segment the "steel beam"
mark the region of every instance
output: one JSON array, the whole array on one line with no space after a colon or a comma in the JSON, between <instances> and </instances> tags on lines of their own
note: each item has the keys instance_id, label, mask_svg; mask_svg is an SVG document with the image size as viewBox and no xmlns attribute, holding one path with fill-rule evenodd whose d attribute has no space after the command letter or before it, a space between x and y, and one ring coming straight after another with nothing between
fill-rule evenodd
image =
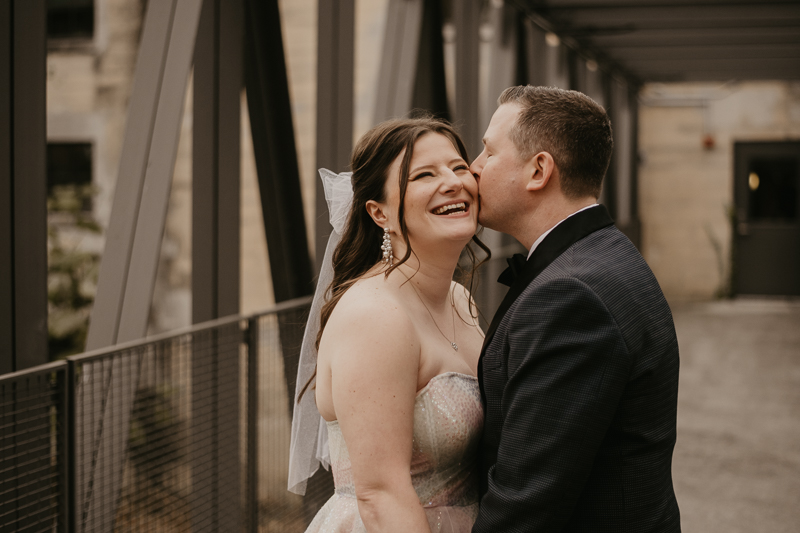
<instances>
[{"instance_id":1,"label":"steel beam","mask_svg":"<svg viewBox=\"0 0 800 533\"><path fill-rule=\"evenodd\" d=\"M0 375L15 371L14 333L15 329L14 296L14 233L13 188L14 178L12 152L13 153L13 79L13 11L10 3L6 2L0 6L0 85L0 141Z\"/></svg>"},{"instance_id":2,"label":"steel beam","mask_svg":"<svg viewBox=\"0 0 800 533\"><path fill-rule=\"evenodd\" d=\"M177 148L187 82L192 63L196 35L202 0L171 0L148 3L141 40L112 213L101 268L97 295L92 313L87 348L94 349L143 337L146 332ZM92 460L82 465L81 474L87 482L76 496L83 512L79 518L86 530L112 530L116 511L103 505L105 495L92 491L95 475L108 475L110 480L104 486L112 495L119 493L128 438L127 431L109 431L109 435L98 434ZM105 370L105 391L94 399L96 412L103 416L118 413L117 428L128 428L141 364L137 357L129 366L115 360ZM121 389L114 385L122 380L133 385Z\"/></svg>"},{"instance_id":3,"label":"steel beam","mask_svg":"<svg viewBox=\"0 0 800 533\"><path fill-rule=\"evenodd\" d=\"M91 315L87 343L87 351L117 344L120 315L125 294L145 175L148 164L155 120L160 104L162 81L175 8L177 0L149 3L143 27L137 63L134 75L135 82L131 96L111 217L106 234L106 244L100 267L97 293Z\"/></svg>"},{"instance_id":4,"label":"steel beam","mask_svg":"<svg viewBox=\"0 0 800 533\"><path fill-rule=\"evenodd\" d=\"M187 82L191 68L198 22L202 0L177 0L173 25L168 45L158 109L153 126L151 146L142 191L140 207L131 254L129 271L120 319L117 343L144 337L146 333L166 217L168 202L177 150Z\"/></svg>"},{"instance_id":5,"label":"steel beam","mask_svg":"<svg viewBox=\"0 0 800 533\"><path fill-rule=\"evenodd\" d=\"M353 136L353 109L355 0L326 0L318 3L317 96L316 167L329 169L338 172L344 171L348 168ZM316 265L315 272L319 272L327 241L332 228L329 223L327 206L321 181L315 175L316 189L316 204L315 249Z\"/></svg>"},{"instance_id":6,"label":"steel beam","mask_svg":"<svg viewBox=\"0 0 800 533\"><path fill-rule=\"evenodd\" d=\"M377 123L390 118L403 116L411 109L418 61L423 17L424 0L390 0L387 9L387 21L383 44L383 49L376 94L376 103L373 122Z\"/></svg>"},{"instance_id":7,"label":"steel beam","mask_svg":"<svg viewBox=\"0 0 800 533\"><path fill-rule=\"evenodd\" d=\"M47 226L45 154L46 150L46 13L44 0L8 0L0 8L0 132L0 373L17 371L48 362L47 329Z\"/></svg>"},{"instance_id":8,"label":"steel beam","mask_svg":"<svg viewBox=\"0 0 800 533\"><path fill-rule=\"evenodd\" d=\"M240 205L240 115L243 80L244 0L203 0L194 52L192 243L192 322L197 323L239 313ZM197 386L192 395L192 432L198 435L215 427L226 437L216 442L197 439L192 449L192 465L195 472L205 471L211 482L192 491L192 521L194 529L201 530L209 517L216 521L220 531L240 531L245 507L241 479L241 439L238 427L240 410L239 393L241 365L238 357L224 357L219 336L215 332L209 336L205 354L196 353L192 361L192 373L197 376L216 368L207 386ZM208 457L218 458L209 464Z\"/></svg>"},{"instance_id":9,"label":"steel beam","mask_svg":"<svg viewBox=\"0 0 800 533\"><path fill-rule=\"evenodd\" d=\"M206 0L201 14L194 57L192 221L192 323L198 323L239 313L240 205L240 97L243 85L244 0Z\"/></svg>"},{"instance_id":10,"label":"steel beam","mask_svg":"<svg viewBox=\"0 0 800 533\"><path fill-rule=\"evenodd\" d=\"M462 0L453 3L456 32L456 76L454 120L459 130L471 157L476 157L482 149L482 136L484 132L480 130L479 99L479 72L480 68L479 47L480 40L479 35L481 1L477 0Z\"/></svg>"},{"instance_id":11,"label":"steel beam","mask_svg":"<svg viewBox=\"0 0 800 533\"><path fill-rule=\"evenodd\" d=\"M264 223L276 303L312 293L313 289L295 143L288 84L283 47L280 17L277 0L246 0L246 28L245 77L252 135Z\"/></svg>"},{"instance_id":12,"label":"steel beam","mask_svg":"<svg viewBox=\"0 0 800 533\"><path fill-rule=\"evenodd\" d=\"M568 56L568 49L552 35L546 41L546 45L544 49L544 61L545 85L558 87L564 89L570 89L570 82Z\"/></svg>"},{"instance_id":13,"label":"steel beam","mask_svg":"<svg viewBox=\"0 0 800 533\"><path fill-rule=\"evenodd\" d=\"M420 38L414 85L414 91L411 103L411 108L425 110L438 117L450 120L451 115L448 104L444 58L444 42L442 32L444 22L442 0L424 0Z\"/></svg>"},{"instance_id":14,"label":"steel beam","mask_svg":"<svg viewBox=\"0 0 800 533\"><path fill-rule=\"evenodd\" d=\"M640 5L618 6L610 2L605 5L560 8L556 5L548 5L548 15L555 21L567 21L569 26L591 25L596 27L604 24L615 25L632 21L636 26L657 27L684 27L688 24L706 23L712 26L724 27L726 21L747 21L750 26L760 23L771 23L775 21L785 21L796 22L800 21L800 6L796 3L750 2L746 4L719 6L697 3L693 5L671 5L664 3L657 5Z\"/></svg>"},{"instance_id":15,"label":"steel beam","mask_svg":"<svg viewBox=\"0 0 800 533\"><path fill-rule=\"evenodd\" d=\"M614 140L614 201L615 209L614 216L616 224L624 233L632 221L632 207L631 203L633 147L632 138L633 130L629 91L627 84L620 80L613 80L611 86L611 115Z\"/></svg>"}]
</instances>

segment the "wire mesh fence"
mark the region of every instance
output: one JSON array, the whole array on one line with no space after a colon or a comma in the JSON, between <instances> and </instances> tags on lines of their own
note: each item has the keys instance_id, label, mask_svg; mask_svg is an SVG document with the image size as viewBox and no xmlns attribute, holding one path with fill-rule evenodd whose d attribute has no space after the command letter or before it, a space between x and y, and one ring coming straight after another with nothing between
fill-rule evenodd
<instances>
[{"instance_id":1,"label":"wire mesh fence","mask_svg":"<svg viewBox=\"0 0 800 533\"><path fill-rule=\"evenodd\" d=\"M66 443L67 432L66 417L67 398L66 391L66 364L52 364L4 376L0 380L0 531L64 531L68 517L67 495L68 497Z\"/></svg>"},{"instance_id":2,"label":"wire mesh fence","mask_svg":"<svg viewBox=\"0 0 800 533\"><path fill-rule=\"evenodd\" d=\"M0 377L0 531L150 532L259 531L302 532L333 490L330 474L324 471L311 482L305 498L286 491L291 415L299 353L309 302L303 299L248 318L235 317L197 326L179 333L80 356L25 372Z\"/></svg>"}]
</instances>

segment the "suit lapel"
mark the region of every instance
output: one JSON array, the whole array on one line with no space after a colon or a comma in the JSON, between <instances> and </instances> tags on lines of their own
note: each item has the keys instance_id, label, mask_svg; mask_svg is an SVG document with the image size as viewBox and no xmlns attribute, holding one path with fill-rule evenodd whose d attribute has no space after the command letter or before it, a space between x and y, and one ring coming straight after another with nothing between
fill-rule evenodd
<instances>
[{"instance_id":1,"label":"suit lapel","mask_svg":"<svg viewBox=\"0 0 800 533\"><path fill-rule=\"evenodd\" d=\"M493 318L485 337L481 353L481 357L491 341L498 326L508 309L529 284L550 264L573 244L598 230L613 224L612 220L605 206L601 205L580 212L563 221L551 231L539 245L526 263L522 272L511 286ZM482 366L479 362L479 371Z\"/></svg>"}]
</instances>

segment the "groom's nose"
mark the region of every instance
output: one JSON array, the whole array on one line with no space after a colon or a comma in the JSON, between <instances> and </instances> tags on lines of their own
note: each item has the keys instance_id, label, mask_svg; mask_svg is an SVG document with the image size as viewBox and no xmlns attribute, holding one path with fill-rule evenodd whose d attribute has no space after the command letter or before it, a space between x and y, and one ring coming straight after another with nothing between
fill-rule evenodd
<instances>
[{"instance_id":1,"label":"groom's nose","mask_svg":"<svg viewBox=\"0 0 800 533\"><path fill-rule=\"evenodd\" d=\"M483 152L473 162L470 167L470 172L472 173L476 180L480 180L480 175L483 168L483 161L484 163Z\"/></svg>"}]
</instances>

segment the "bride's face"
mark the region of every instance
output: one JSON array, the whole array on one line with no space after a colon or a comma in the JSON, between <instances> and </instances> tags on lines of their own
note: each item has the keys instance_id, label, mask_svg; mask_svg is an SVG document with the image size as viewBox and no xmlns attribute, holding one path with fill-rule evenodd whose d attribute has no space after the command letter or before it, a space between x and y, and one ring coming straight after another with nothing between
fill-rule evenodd
<instances>
[{"instance_id":1,"label":"bride's face","mask_svg":"<svg viewBox=\"0 0 800 533\"><path fill-rule=\"evenodd\" d=\"M448 241L464 246L474 234L477 227L477 182L469 170L469 166L446 136L436 133L427 133L416 141L409 168L409 177L405 197L405 219L412 246L419 245L425 240L435 245ZM401 163L404 156L402 151L389 168L386 204L392 222L390 226L395 236L400 234L397 216L400 200L399 184Z\"/></svg>"}]
</instances>

